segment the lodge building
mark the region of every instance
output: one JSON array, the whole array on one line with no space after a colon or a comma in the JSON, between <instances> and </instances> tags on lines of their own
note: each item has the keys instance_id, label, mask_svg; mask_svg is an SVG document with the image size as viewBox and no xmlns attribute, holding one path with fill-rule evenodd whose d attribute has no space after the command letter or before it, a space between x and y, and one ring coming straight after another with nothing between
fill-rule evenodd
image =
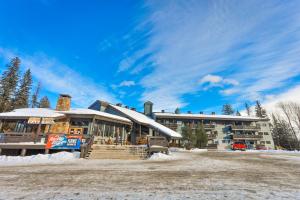
<instances>
[{"instance_id":1,"label":"lodge building","mask_svg":"<svg viewBox=\"0 0 300 200\"><path fill-rule=\"evenodd\" d=\"M74 109L70 108L71 102L71 96L62 94L59 98L55 110L43 108L30 108L16 109L11 112L0 113L0 133L4 134L4 138L0 138L4 143L9 142L29 142L35 140L35 142L43 142L48 134L59 134L82 135L86 137L93 135L102 137L103 144L111 144L115 143L126 144L127 139L132 127L132 122L128 119L120 116L114 115L100 111L97 111L89 109L80 108Z\"/></svg>"}]
</instances>

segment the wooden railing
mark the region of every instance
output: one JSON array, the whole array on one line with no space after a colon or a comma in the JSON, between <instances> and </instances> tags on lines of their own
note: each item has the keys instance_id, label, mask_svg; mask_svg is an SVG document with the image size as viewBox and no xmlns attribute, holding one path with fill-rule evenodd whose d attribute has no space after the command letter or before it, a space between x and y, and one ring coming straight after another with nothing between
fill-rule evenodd
<instances>
[{"instance_id":1,"label":"wooden railing","mask_svg":"<svg viewBox=\"0 0 300 200\"><path fill-rule=\"evenodd\" d=\"M86 140L84 144L81 145L80 150L80 157L82 158L86 158L90 152L91 149L94 142L94 137L92 136L84 139Z\"/></svg>"},{"instance_id":2,"label":"wooden railing","mask_svg":"<svg viewBox=\"0 0 300 200\"><path fill-rule=\"evenodd\" d=\"M11 132L7 132L5 133L0 133L0 143L14 143L31 142L36 142L38 143L42 141L40 140L44 137L46 142L46 134L38 134L38 135L35 133L27 133Z\"/></svg>"}]
</instances>

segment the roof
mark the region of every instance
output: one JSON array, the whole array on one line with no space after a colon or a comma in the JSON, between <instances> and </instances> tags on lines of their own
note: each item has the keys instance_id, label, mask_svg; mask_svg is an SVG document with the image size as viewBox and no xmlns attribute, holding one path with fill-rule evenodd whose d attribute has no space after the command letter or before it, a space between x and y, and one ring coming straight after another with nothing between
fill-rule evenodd
<instances>
[{"instance_id":1,"label":"roof","mask_svg":"<svg viewBox=\"0 0 300 200\"><path fill-rule=\"evenodd\" d=\"M226 120L231 120L250 121L255 121L270 120L267 118L262 118L247 116L242 116L224 115L215 115L197 114L183 114L167 113L157 112L153 114L156 117L163 117L176 118L180 118L199 119L207 119Z\"/></svg>"},{"instance_id":2,"label":"roof","mask_svg":"<svg viewBox=\"0 0 300 200\"><path fill-rule=\"evenodd\" d=\"M58 111L61 113L73 115L94 115L106 118L117 120L125 122L127 122L131 123L131 120L127 119L127 118L115 115L100 111L93 110L91 109L79 108L77 109L71 109L68 111Z\"/></svg>"},{"instance_id":3,"label":"roof","mask_svg":"<svg viewBox=\"0 0 300 200\"><path fill-rule=\"evenodd\" d=\"M56 112L55 110L44 108L24 108L20 109L16 109L10 112L0 113L0 118L21 118L38 117L44 117L55 118L64 117L64 114Z\"/></svg>"},{"instance_id":4,"label":"roof","mask_svg":"<svg viewBox=\"0 0 300 200\"><path fill-rule=\"evenodd\" d=\"M64 117L67 115L93 115L115 120L122 121L122 122L131 123L129 119L115 115L103 112L90 109L79 108L77 109L72 109L68 111L58 111L50 109L44 108L24 108L20 109L16 109L10 112L0 113L0 118L5 119L15 119L19 118L23 119L31 117L54 118L59 118Z\"/></svg>"},{"instance_id":5,"label":"roof","mask_svg":"<svg viewBox=\"0 0 300 200\"><path fill-rule=\"evenodd\" d=\"M110 104L110 106L122 113L132 120L142 124L144 125L148 125L149 126L155 130L158 130L163 133L171 137L176 138L180 138L182 137L181 134L180 134L173 130L158 123L152 119L143 114L133 110L128 109L123 107Z\"/></svg>"}]
</instances>

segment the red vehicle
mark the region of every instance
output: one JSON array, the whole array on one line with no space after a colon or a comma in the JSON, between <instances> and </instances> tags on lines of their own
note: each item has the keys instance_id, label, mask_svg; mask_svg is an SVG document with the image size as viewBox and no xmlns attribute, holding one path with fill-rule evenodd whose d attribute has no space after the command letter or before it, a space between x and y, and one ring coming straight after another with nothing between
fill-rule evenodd
<instances>
[{"instance_id":1,"label":"red vehicle","mask_svg":"<svg viewBox=\"0 0 300 200\"><path fill-rule=\"evenodd\" d=\"M232 150L240 150L245 151L247 147L245 143L243 142L234 142L232 145Z\"/></svg>"}]
</instances>

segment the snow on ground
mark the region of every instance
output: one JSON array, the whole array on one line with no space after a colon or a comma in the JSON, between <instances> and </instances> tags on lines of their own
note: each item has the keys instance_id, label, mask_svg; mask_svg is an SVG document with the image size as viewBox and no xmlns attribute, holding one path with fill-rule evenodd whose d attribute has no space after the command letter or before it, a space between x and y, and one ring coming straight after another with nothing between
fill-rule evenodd
<instances>
[{"instance_id":1,"label":"snow on ground","mask_svg":"<svg viewBox=\"0 0 300 200\"><path fill-rule=\"evenodd\" d=\"M147 160L172 160L177 159L173 156L171 155L173 154L166 155L168 154L160 153L155 153Z\"/></svg>"},{"instance_id":2,"label":"snow on ground","mask_svg":"<svg viewBox=\"0 0 300 200\"><path fill-rule=\"evenodd\" d=\"M66 152L58 152L60 153L48 154L42 154L20 157L22 156L0 156L0 166L7 165L5 166L20 165L41 164L54 164L63 163L69 161L76 161L80 156L80 152L72 152L74 153Z\"/></svg>"},{"instance_id":3,"label":"snow on ground","mask_svg":"<svg viewBox=\"0 0 300 200\"><path fill-rule=\"evenodd\" d=\"M300 154L296 153L237 152L203 152L180 151L173 152L169 155L153 154L154 158L171 157L176 159L130 160L97 160L75 159L75 162L63 162L59 164L52 164L13 166L4 166L0 164L0 199L8 200L13 199L126 199L235 199L300 199L300 159ZM289 157L296 158L293 160Z\"/></svg>"}]
</instances>

